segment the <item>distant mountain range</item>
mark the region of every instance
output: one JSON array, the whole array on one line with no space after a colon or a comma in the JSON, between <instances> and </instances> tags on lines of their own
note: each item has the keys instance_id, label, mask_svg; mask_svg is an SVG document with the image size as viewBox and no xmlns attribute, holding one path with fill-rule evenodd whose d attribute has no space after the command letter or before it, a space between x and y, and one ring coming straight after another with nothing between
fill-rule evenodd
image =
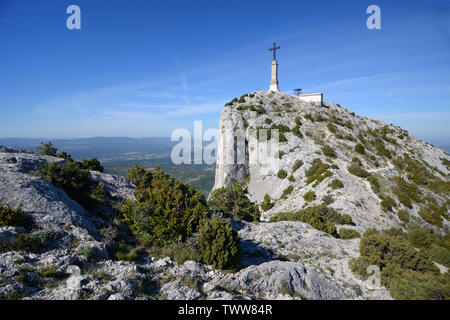
<instances>
[{"instance_id":1,"label":"distant mountain range","mask_svg":"<svg viewBox=\"0 0 450 320\"><path fill-rule=\"evenodd\" d=\"M17 147L22 148L28 151L34 151L36 146L43 142L51 141L55 147L68 153L78 160L88 158L96 157L101 160L106 161L121 159L122 160L163 158L170 156L170 152L173 146L177 142L172 142L170 138L160 138L156 137L142 138L112 137L94 137L92 138L66 139L55 139L51 140L43 138L0 138L0 144L9 147Z\"/></svg>"}]
</instances>

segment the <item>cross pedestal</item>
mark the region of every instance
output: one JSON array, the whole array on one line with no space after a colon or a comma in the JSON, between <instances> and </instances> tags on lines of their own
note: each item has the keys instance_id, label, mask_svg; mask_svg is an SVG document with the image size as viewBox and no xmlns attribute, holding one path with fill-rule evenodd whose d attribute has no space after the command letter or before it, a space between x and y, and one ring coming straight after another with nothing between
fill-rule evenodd
<instances>
[{"instance_id":1,"label":"cross pedestal","mask_svg":"<svg viewBox=\"0 0 450 320\"><path fill-rule=\"evenodd\" d=\"M274 60L272 61L271 72L271 79L269 91L275 92L279 92L280 90L279 91L278 72L278 64L276 60Z\"/></svg>"}]
</instances>

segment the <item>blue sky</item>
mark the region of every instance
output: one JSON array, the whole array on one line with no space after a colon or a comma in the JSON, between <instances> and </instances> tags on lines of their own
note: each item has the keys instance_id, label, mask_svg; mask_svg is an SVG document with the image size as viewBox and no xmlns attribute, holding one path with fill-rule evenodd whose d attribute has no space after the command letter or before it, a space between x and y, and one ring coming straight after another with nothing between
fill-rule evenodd
<instances>
[{"instance_id":1,"label":"blue sky","mask_svg":"<svg viewBox=\"0 0 450 320\"><path fill-rule=\"evenodd\" d=\"M359 114L402 126L417 137L438 144L446 144L450 139L450 5L445 0L415 1L260 1L230 0L152 1L52 0L46 1L0 0L0 137L70 138L100 136L127 136L132 137L169 136L174 128L193 128L193 120L203 120L204 129L217 127L223 104L244 93L268 89L272 56L268 49L275 40L281 47L278 53L280 90L289 93L298 86L306 92L324 92L324 100L338 103ZM66 7L76 3L81 9L81 30L67 30L66 25ZM381 7L381 30L366 29L366 9L371 3Z\"/></svg>"}]
</instances>

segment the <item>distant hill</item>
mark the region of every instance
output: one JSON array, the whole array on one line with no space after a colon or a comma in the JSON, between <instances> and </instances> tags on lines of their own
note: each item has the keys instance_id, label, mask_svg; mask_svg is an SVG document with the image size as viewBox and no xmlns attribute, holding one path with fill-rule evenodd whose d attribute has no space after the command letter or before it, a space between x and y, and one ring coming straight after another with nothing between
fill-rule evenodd
<instances>
[{"instance_id":1,"label":"distant hill","mask_svg":"<svg viewBox=\"0 0 450 320\"><path fill-rule=\"evenodd\" d=\"M70 154L77 160L88 158L96 157L104 161L122 159L122 160L159 158L168 157L172 148L176 143L171 141L168 137L129 138L127 137L94 137L92 138L68 139L25 138L0 138L0 144L9 147L18 147L30 151L34 151L36 146L43 142L51 141L58 150L63 150Z\"/></svg>"}]
</instances>

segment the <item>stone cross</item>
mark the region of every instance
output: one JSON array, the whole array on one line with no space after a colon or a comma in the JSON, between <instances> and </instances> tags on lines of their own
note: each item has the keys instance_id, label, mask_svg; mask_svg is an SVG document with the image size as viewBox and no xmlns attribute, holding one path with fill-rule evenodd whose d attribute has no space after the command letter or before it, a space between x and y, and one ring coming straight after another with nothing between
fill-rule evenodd
<instances>
[{"instance_id":1,"label":"stone cross","mask_svg":"<svg viewBox=\"0 0 450 320\"><path fill-rule=\"evenodd\" d=\"M270 50L268 51L273 51L273 60L276 60L276 50L281 48L279 47L281 46L276 47L276 43L274 41L273 43L273 47L268 49Z\"/></svg>"}]
</instances>

